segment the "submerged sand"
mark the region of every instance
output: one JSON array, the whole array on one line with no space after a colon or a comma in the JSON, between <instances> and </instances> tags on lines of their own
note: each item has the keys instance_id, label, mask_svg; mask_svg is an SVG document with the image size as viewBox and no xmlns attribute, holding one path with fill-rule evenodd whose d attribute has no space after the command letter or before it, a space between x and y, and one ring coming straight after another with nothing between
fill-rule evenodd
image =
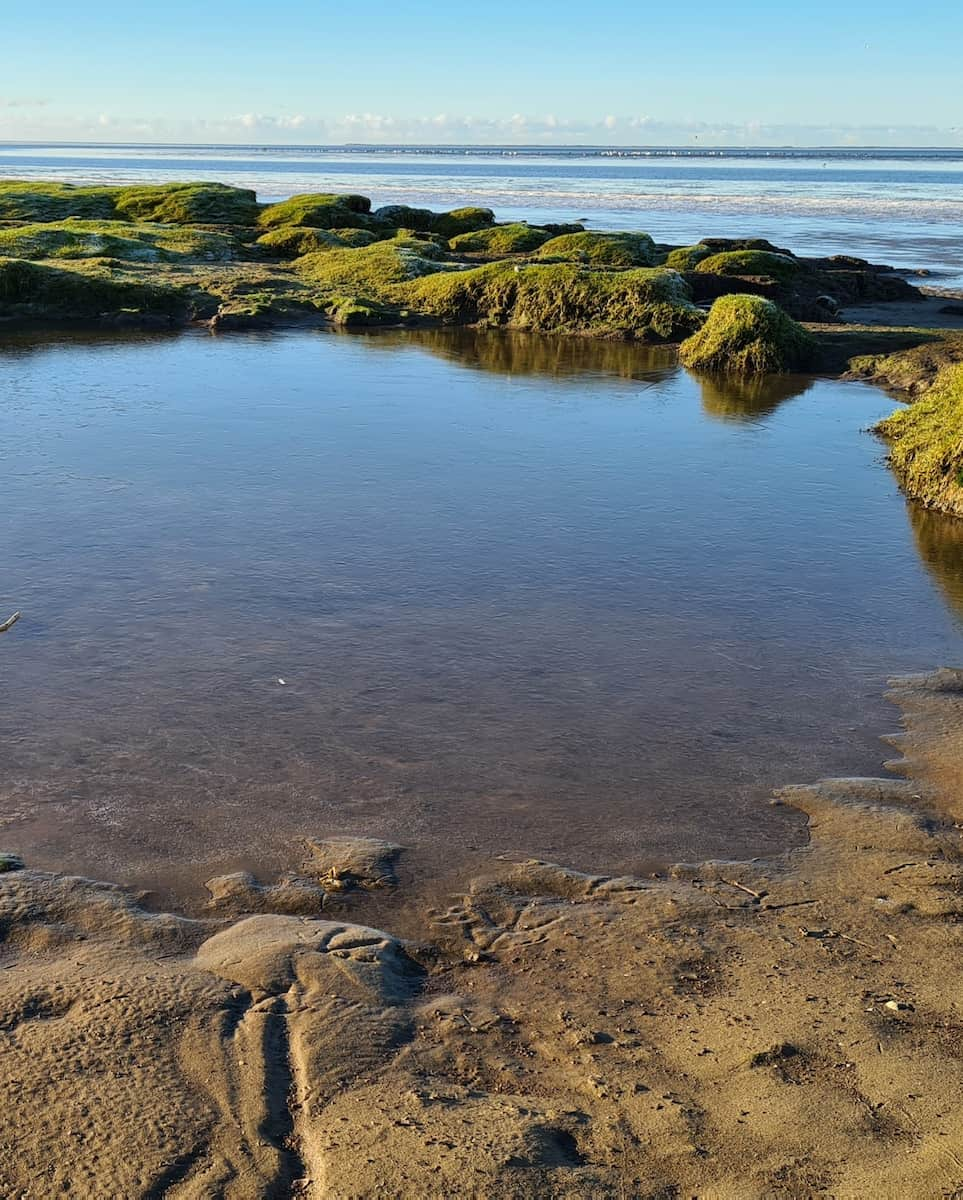
<instances>
[{"instance_id":1,"label":"submerged sand","mask_svg":"<svg viewBox=\"0 0 963 1200\"><path fill-rule=\"evenodd\" d=\"M778 799L808 815L810 843L773 860L680 865L663 878L603 878L540 862L496 862L439 910L422 909L418 934L405 940L350 920L376 888L385 914L406 903L392 870L399 849L370 839L309 842L298 872L266 886L243 874L214 880L209 918L147 913L121 888L16 867L0 877L0 1088L0 1194L13 1197L670 1197L939 1196L963 1189L963 1027L959 929L963 906L959 821L963 820L963 671L897 681L893 695L904 716L899 778L830 780L786 789Z\"/></svg>"}]
</instances>

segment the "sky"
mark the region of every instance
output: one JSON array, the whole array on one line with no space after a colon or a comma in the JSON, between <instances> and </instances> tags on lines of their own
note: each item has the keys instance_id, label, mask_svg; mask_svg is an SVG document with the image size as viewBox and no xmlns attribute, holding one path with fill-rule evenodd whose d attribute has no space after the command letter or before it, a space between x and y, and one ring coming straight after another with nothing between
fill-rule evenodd
<instances>
[{"instance_id":1,"label":"sky","mask_svg":"<svg viewBox=\"0 0 963 1200\"><path fill-rule=\"evenodd\" d=\"M274 144L415 143L578 145L860 145L963 146L963 4L956 0L808 0L803 4L774 0L690 0L684 5L625 0L597 3L489 0L477 6L413 0L357 4L288 0L282 5L169 0L160 7L103 0L84 6L53 0L36 5L0 0L3 51L0 69L0 140L209 142Z\"/></svg>"}]
</instances>

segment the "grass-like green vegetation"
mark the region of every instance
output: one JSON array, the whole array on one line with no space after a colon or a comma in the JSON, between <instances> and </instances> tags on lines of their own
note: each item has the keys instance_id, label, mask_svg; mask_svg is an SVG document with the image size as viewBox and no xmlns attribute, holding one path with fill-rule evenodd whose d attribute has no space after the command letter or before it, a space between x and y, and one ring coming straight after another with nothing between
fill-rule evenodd
<instances>
[{"instance_id":1,"label":"grass-like green vegetation","mask_svg":"<svg viewBox=\"0 0 963 1200\"><path fill-rule=\"evenodd\" d=\"M612 233L584 231L553 237L539 248L537 258L586 263L601 266L622 267L655 266L660 258L653 239L646 233Z\"/></svg>"},{"instance_id":2,"label":"grass-like green vegetation","mask_svg":"<svg viewBox=\"0 0 963 1200\"><path fill-rule=\"evenodd\" d=\"M101 260L95 260L79 269L75 264L54 266L13 258L0 258L0 313L10 316L54 318L59 319L99 318L107 314L114 316L127 313L151 316L184 317L191 305L184 291L166 284L122 276Z\"/></svg>"},{"instance_id":3,"label":"grass-like green vegetation","mask_svg":"<svg viewBox=\"0 0 963 1200\"><path fill-rule=\"evenodd\" d=\"M349 296L368 301L389 302L396 296L396 286L435 272L457 270L453 265L444 262L442 252L434 244L407 237L400 237L353 249L335 249L308 255L297 260L295 268L301 278L313 285L320 294Z\"/></svg>"},{"instance_id":4,"label":"grass-like green vegetation","mask_svg":"<svg viewBox=\"0 0 963 1200\"><path fill-rule=\"evenodd\" d=\"M529 253L536 250L551 239L551 234L546 230L523 223L509 223L480 229L455 236L448 243L454 253L489 258L499 258L512 255Z\"/></svg>"},{"instance_id":5,"label":"grass-like green vegetation","mask_svg":"<svg viewBox=\"0 0 963 1200\"><path fill-rule=\"evenodd\" d=\"M475 324L524 330L580 333L654 340L672 340L696 330L703 320L703 313L690 303L684 282L677 273L660 269L634 269L622 271L599 271L572 264L529 264L495 263L465 271L430 275L408 285L403 292L411 309L452 324Z\"/></svg>"},{"instance_id":6,"label":"grass-like green vegetation","mask_svg":"<svg viewBox=\"0 0 963 1200\"><path fill-rule=\"evenodd\" d=\"M818 354L816 342L805 329L794 321L776 303L757 296L740 294L722 296L714 302L704 326L680 346L679 358L687 366L704 371L743 376L803 370L815 364Z\"/></svg>"},{"instance_id":7,"label":"grass-like green vegetation","mask_svg":"<svg viewBox=\"0 0 963 1200\"><path fill-rule=\"evenodd\" d=\"M90 186L82 187L56 182L0 181L0 220L30 222L62 221L72 217L93 220L121 219L161 223L251 225L256 220L258 209L255 192L216 183L182 183L121 187Z\"/></svg>"},{"instance_id":8,"label":"grass-like green vegetation","mask_svg":"<svg viewBox=\"0 0 963 1200\"><path fill-rule=\"evenodd\" d=\"M878 430L889 442L890 460L908 494L928 505L963 517L963 362L951 362L940 370L931 384L911 405L898 411L878 425Z\"/></svg>"},{"instance_id":9,"label":"grass-like green vegetation","mask_svg":"<svg viewBox=\"0 0 963 1200\"><path fill-rule=\"evenodd\" d=\"M237 256L237 240L230 234L178 225L166 225L112 220L98 221L69 218L64 221L26 224L0 229L0 255L31 260L93 258L112 258L144 263L185 259L207 261L227 261Z\"/></svg>"},{"instance_id":10,"label":"grass-like green vegetation","mask_svg":"<svg viewBox=\"0 0 963 1200\"><path fill-rule=\"evenodd\" d=\"M712 256L714 252L706 245L699 243L691 246L681 247L670 251L666 259L665 265L670 268L682 272L694 270L700 262Z\"/></svg>"},{"instance_id":11,"label":"grass-like green vegetation","mask_svg":"<svg viewBox=\"0 0 963 1200\"><path fill-rule=\"evenodd\" d=\"M263 229L272 229L284 226L304 226L322 229L345 228L372 228L381 224L370 215L371 202L367 197L353 194L309 194L298 194L288 199L262 208L256 223Z\"/></svg>"},{"instance_id":12,"label":"grass-like green vegetation","mask_svg":"<svg viewBox=\"0 0 963 1200\"><path fill-rule=\"evenodd\" d=\"M763 250L732 250L710 255L697 261L694 268L696 272L728 276L767 276L783 282L789 282L800 268L799 262L793 258Z\"/></svg>"},{"instance_id":13,"label":"grass-like green vegetation","mask_svg":"<svg viewBox=\"0 0 963 1200\"><path fill-rule=\"evenodd\" d=\"M379 235L369 230L355 228L321 229L305 226L284 225L271 229L257 238L256 244L269 252L284 258L297 258L307 254L336 249L346 249L369 245L378 240Z\"/></svg>"}]
</instances>

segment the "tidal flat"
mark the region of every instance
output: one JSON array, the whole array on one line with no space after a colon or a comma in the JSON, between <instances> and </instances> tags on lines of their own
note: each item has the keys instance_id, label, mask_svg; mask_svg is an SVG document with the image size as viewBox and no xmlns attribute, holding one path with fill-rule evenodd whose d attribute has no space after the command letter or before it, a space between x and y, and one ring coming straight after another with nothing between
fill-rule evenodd
<instances>
[{"instance_id":1,"label":"tidal flat","mask_svg":"<svg viewBox=\"0 0 963 1200\"><path fill-rule=\"evenodd\" d=\"M18 435L4 444L6 602L24 615L3 637L0 1043L0 1185L10 1194L118 1196L718 1196L935 1194L956 1184L963 1155L955 992L962 680L931 665L959 661L963 587L955 482L953 319L901 275L859 260L820 266L773 245L668 247L646 236L500 223L482 210L373 209L364 196L310 196L267 207L231 188L0 188L0 387ZM908 399L909 430L891 432L896 476L871 430L894 408L880 382ZM929 508L905 497L913 466L940 494ZM711 351L715 369L683 370L678 345ZM878 741L897 721L883 694L893 673L904 732Z\"/></svg>"}]
</instances>

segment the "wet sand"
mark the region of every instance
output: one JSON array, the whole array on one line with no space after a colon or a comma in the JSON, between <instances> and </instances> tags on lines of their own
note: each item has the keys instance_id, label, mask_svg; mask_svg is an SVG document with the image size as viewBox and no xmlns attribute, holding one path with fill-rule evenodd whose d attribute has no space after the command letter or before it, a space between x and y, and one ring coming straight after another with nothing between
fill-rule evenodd
<instances>
[{"instance_id":1,"label":"wet sand","mask_svg":"<svg viewBox=\"0 0 963 1200\"><path fill-rule=\"evenodd\" d=\"M236 877L211 883L212 906L201 920L146 913L117 888L21 868L0 875L0 919L5 935L0 974L0 1189L13 1196L278 1197L472 1196L671 1197L925 1196L956 1193L963 1182L963 1062L959 1005L960 834L963 757L963 671L898 681L893 696L904 714L894 778L833 780L786 789L779 798L809 818L809 844L768 860L681 865L659 878L592 876L540 861L492 861L447 899L431 904L395 883L398 848L371 841L323 842L292 849L292 874L274 883ZM383 914L382 931L356 923L373 907ZM414 927L399 941L393 908Z\"/></svg>"}]
</instances>

